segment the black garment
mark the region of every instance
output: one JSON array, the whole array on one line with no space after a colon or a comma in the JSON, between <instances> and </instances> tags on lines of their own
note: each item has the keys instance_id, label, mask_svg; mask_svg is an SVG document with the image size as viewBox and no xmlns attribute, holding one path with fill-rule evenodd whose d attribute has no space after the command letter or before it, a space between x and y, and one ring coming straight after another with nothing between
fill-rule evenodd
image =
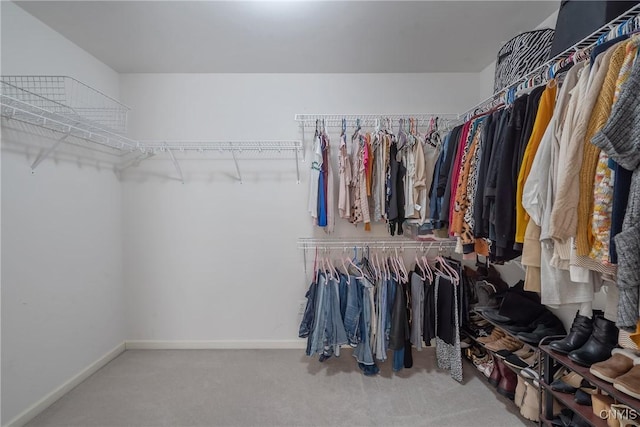
<instances>
[{"instance_id":1,"label":"black garment","mask_svg":"<svg viewBox=\"0 0 640 427\"><path fill-rule=\"evenodd\" d=\"M533 130L542 94L544 91L546 86L540 86L542 87L537 87L532 90L527 100L527 104L523 128L516 160L515 158L513 163L516 184L526 149ZM514 243L514 250L518 251L522 251L523 243Z\"/></svg>"},{"instance_id":2,"label":"black garment","mask_svg":"<svg viewBox=\"0 0 640 427\"><path fill-rule=\"evenodd\" d=\"M480 159L480 163L477 176L477 187L474 202L474 236L477 238L488 237L488 223L485 232L485 227L482 219L483 215L483 205L484 201L485 185L487 178L488 167L493 145L494 138L501 112L495 112L487 117L481 138L482 138L482 151Z\"/></svg>"},{"instance_id":3,"label":"black garment","mask_svg":"<svg viewBox=\"0 0 640 427\"><path fill-rule=\"evenodd\" d=\"M515 237L515 224L516 210L515 206L517 177L517 153L522 135L525 118L528 94L514 100L511 117L507 127L502 149L499 165L497 169L496 186L495 215L493 219L496 235L496 245L495 256L497 261L507 261L516 257L513 248Z\"/></svg>"},{"instance_id":4,"label":"black garment","mask_svg":"<svg viewBox=\"0 0 640 427\"><path fill-rule=\"evenodd\" d=\"M303 317L299 329L299 337L304 338L308 337L313 329L313 324L315 316L317 285L316 281L311 283L311 284L305 296L307 300Z\"/></svg>"},{"instance_id":5,"label":"black garment","mask_svg":"<svg viewBox=\"0 0 640 427\"><path fill-rule=\"evenodd\" d=\"M408 299L406 283L398 283L397 285L396 292L391 319L391 327L389 341L389 349L394 350L402 350L405 346L405 342L410 339L410 329L408 319L407 305L409 300Z\"/></svg>"},{"instance_id":6,"label":"black garment","mask_svg":"<svg viewBox=\"0 0 640 427\"><path fill-rule=\"evenodd\" d=\"M532 133L538 109L542 94L547 86L541 86L533 89L528 96L525 117L518 151L518 155L516 167L516 177L519 172L523 159L525 151Z\"/></svg>"},{"instance_id":7,"label":"black garment","mask_svg":"<svg viewBox=\"0 0 640 427\"><path fill-rule=\"evenodd\" d=\"M505 144L508 126L511 119L511 108L503 111L496 132L492 150L492 155L490 159L487 174L487 180L485 184L485 198L483 206L483 220L484 226L488 229L491 242L492 248L496 247L495 213L496 208L497 180L499 167L503 149ZM493 249L490 254L491 262L496 260L495 249Z\"/></svg>"},{"instance_id":8,"label":"black garment","mask_svg":"<svg viewBox=\"0 0 640 427\"><path fill-rule=\"evenodd\" d=\"M456 303L454 295L454 285L449 278L442 276L437 276L438 296L438 302L436 310L437 322L437 337L438 337L448 344L455 345L455 338L456 334L455 325L455 317Z\"/></svg>"},{"instance_id":9,"label":"black garment","mask_svg":"<svg viewBox=\"0 0 640 427\"><path fill-rule=\"evenodd\" d=\"M459 149L464 149L464 141L461 141L462 133L462 125L453 130L458 130L449 141L448 152L440 172L440 178L438 188L438 196L440 193L444 181L444 188L442 194L443 200L440 215L440 220L442 224L448 227L450 207L450 203L452 188L452 181L453 165Z\"/></svg>"},{"instance_id":10,"label":"black garment","mask_svg":"<svg viewBox=\"0 0 640 427\"><path fill-rule=\"evenodd\" d=\"M435 287L435 282L430 282L428 278L425 281L424 303L423 326L423 341L426 346L431 346L431 341L435 336L435 295L434 291Z\"/></svg>"},{"instance_id":11,"label":"black garment","mask_svg":"<svg viewBox=\"0 0 640 427\"><path fill-rule=\"evenodd\" d=\"M405 218L404 205L404 178L406 169L402 162L397 159L398 149L397 145L392 142L390 149L390 163L391 185L391 194L389 204L388 215L389 231L393 237L396 233L396 227L398 235L403 235L402 224Z\"/></svg>"}]
</instances>

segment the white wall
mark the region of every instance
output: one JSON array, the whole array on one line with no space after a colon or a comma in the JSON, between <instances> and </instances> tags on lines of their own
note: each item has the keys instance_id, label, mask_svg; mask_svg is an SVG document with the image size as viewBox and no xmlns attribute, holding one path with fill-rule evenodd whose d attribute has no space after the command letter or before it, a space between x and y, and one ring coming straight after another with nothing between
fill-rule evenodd
<instances>
[{"instance_id":1,"label":"white wall","mask_svg":"<svg viewBox=\"0 0 640 427\"><path fill-rule=\"evenodd\" d=\"M3 121L2 136L2 226L2 425L6 424L121 343L125 339L122 268L121 185L111 170L81 161L68 162L57 156L42 163L33 176L29 172L38 146L51 143L42 132ZM110 95L119 96L119 81L116 73L12 3L2 1L2 74L32 74L69 75L93 85Z\"/></svg>"},{"instance_id":2,"label":"white wall","mask_svg":"<svg viewBox=\"0 0 640 427\"><path fill-rule=\"evenodd\" d=\"M296 341L298 324L298 303L303 299L308 284L304 274L302 253L296 247L296 238L314 236L314 229L306 210L309 163L301 163L303 182L296 185L294 161L241 161L245 180L243 185L233 180L234 167L231 161L183 162L187 184L165 177L175 175L168 160L153 160L130 171L123 179L126 295L129 338L135 340ZM121 76L122 99L133 108L131 127L134 136L143 139L297 139L302 136L293 118L295 113L368 113L457 112L475 99L475 74L323 75L301 74L181 75L132 74ZM341 222L337 235L365 235L361 225L356 231L347 222ZM373 232L384 237L385 227L379 224Z\"/></svg>"}]
</instances>

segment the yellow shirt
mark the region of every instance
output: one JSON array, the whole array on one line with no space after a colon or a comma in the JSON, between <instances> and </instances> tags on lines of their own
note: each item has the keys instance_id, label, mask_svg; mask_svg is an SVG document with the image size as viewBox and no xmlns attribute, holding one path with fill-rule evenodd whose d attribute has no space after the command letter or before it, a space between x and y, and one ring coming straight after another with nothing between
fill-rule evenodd
<instances>
[{"instance_id":1,"label":"yellow shirt","mask_svg":"<svg viewBox=\"0 0 640 427\"><path fill-rule=\"evenodd\" d=\"M538 108L531 136L526 147L518 177L516 191L516 229L515 242L520 244L524 242L526 228L529 220L529 216L522 205L523 189L541 140L552 117L556 101L557 85L555 80L551 80L542 94Z\"/></svg>"}]
</instances>

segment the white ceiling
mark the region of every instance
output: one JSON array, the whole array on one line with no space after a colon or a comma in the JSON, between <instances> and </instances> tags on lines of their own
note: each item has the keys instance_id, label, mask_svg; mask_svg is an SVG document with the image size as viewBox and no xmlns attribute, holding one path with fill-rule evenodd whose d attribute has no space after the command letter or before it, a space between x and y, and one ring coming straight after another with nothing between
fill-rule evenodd
<instances>
[{"instance_id":1,"label":"white ceiling","mask_svg":"<svg viewBox=\"0 0 640 427\"><path fill-rule=\"evenodd\" d=\"M188 1L17 1L21 7L117 71L125 73L140 72L164 73L181 72L224 73L251 72L306 73L479 72L494 60L501 43L521 32L533 29L558 8L558 1L519 1Z\"/></svg>"}]
</instances>

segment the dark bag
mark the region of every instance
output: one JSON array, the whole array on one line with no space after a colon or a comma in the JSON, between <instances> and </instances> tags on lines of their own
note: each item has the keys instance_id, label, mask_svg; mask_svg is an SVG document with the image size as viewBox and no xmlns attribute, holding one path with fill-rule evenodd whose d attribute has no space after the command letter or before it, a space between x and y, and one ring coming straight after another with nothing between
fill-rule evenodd
<instances>
[{"instance_id":1,"label":"dark bag","mask_svg":"<svg viewBox=\"0 0 640 427\"><path fill-rule=\"evenodd\" d=\"M520 34L507 42L499 51L496 63L494 86L494 93L515 82L520 78L535 70L548 60L551 47L554 36L554 29L541 29Z\"/></svg>"},{"instance_id":2,"label":"dark bag","mask_svg":"<svg viewBox=\"0 0 640 427\"><path fill-rule=\"evenodd\" d=\"M616 18L640 2L636 1L609 1L595 0L591 1L573 0L563 0L561 4L556 23L556 31L550 53L552 58L557 55Z\"/></svg>"}]
</instances>

